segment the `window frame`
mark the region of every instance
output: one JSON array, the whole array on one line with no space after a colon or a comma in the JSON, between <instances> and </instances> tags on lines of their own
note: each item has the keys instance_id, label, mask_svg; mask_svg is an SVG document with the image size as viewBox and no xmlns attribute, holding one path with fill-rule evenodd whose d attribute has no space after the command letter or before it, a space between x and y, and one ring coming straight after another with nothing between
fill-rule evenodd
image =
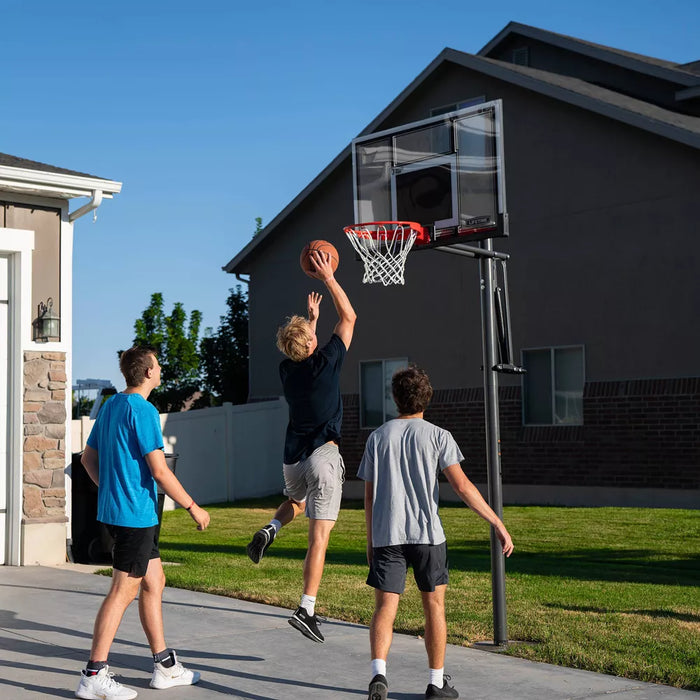
<instances>
[{"instance_id":1,"label":"window frame","mask_svg":"<svg viewBox=\"0 0 700 700\"><path fill-rule=\"evenodd\" d=\"M558 423L553 421L556 414L556 383L555 378L556 374L555 355L556 350L564 350L581 349L581 400L583 409L583 395L586 379L586 357L584 344L567 344L569 345L539 346L522 348L520 352L520 365L525 367L524 353L549 350L550 358L550 374L552 391L551 402L551 422L545 423L526 422L525 383L528 379L526 374L521 377L521 424L525 427L561 427L580 426L584 424L582 411L580 422L574 422Z\"/></svg>"},{"instance_id":2,"label":"window frame","mask_svg":"<svg viewBox=\"0 0 700 700\"><path fill-rule=\"evenodd\" d=\"M430 117L438 116L481 104L486 102L486 94L478 95L455 102L435 107L430 109Z\"/></svg>"},{"instance_id":3,"label":"window frame","mask_svg":"<svg viewBox=\"0 0 700 700\"><path fill-rule=\"evenodd\" d=\"M369 425L365 424L365 415L366 411L363 404L363 376L362 374L363 366L373 364L381 363L382 385L382 393L384 393L387 379L386 374L386 363L391 362L402 362L406 368L409 366L409 359L405 356L397 357L378 358L359 361L358 367L359 381L359 402L358 407L359 413L358 420L360 429L367 430L373 430L382 426L387 420L386 402L385 397L382 403L382 422L378 425Z\"/></svg>"}]
</instances>

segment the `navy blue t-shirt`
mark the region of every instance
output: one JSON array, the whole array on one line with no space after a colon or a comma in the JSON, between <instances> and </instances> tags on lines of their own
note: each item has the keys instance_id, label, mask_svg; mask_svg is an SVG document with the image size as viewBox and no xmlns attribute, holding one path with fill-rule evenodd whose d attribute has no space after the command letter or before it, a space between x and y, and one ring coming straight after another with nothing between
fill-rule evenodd
<instances>
[{"instance_id":1,"label":"navy blue t-shirt","mask_svg":"<svg viewBox=\"0 0 700 700\"><path fill-rule=\"evenodd\" d=\"M287 358L280 363L280 374L285 398L289 406L289 422L286 433L284 453L284 464L291 464L305 459L318 447L331 440L338 441L340 437L343 411L339 382L339 376L347 350L342 340L334 333L328 343L300 363Z\"/></svg>"}]
</instances>

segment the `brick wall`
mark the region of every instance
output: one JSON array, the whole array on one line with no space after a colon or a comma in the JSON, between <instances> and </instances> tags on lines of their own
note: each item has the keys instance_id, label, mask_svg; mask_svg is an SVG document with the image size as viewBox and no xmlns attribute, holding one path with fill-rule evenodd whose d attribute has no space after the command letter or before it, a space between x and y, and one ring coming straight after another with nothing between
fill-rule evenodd
<instances>
[{"instance_id":1,"label":"brick wall","mask_svg":"<svg viewBox=\"0 0 700 700\"><path fill-rule=\"evenodd\" d=\"M502 479L504 484L693 489L700 489L700 377L675 379L588 382L584 390L584 424L579 426L522 427L520 387L502 387L499 393L502 455ZM479 388L436 391L425 418L451 431L467 459L465 468L469 478L478 483L486 483L483 389ZM344 396L345 415L341 448L349 478L356 474L369 430L359 429L359 396Z\"/></svg>"},{"instance_id":2,"label":"brick wall","mask_svg":"<svg viewBox=\"0 0 700 700\"><path fill-rule=\"evenodd\" d=\"M66 426L66 412L65 407L66 389L65 352L25 352L24 357L24 430L23 461L23 523L62 522L67 521L65 510L66 498L64 473L66 466L65 450Z\"/></svg>"}]
</instances>

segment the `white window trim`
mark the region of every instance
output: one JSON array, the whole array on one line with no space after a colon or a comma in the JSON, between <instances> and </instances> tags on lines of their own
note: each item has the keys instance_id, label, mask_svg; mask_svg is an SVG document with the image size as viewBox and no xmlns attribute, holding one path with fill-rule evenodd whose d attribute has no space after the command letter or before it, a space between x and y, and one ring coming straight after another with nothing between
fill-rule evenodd
<instances>
[{"instance_id":1,"label":"white window trim","mask_svg":"<svg viewBox=\"0 0 700 700\"><path fill-rule=\"evenodd\" d=\"M527 423L525 420L525 403L524 399L526 375L523 375L521 379L521 424L525 427L549 427L562 428L583 425L583 419L578 423L554 423L553 420L555 412L555 371L554 354L556 350L576 349L580 349L582 354L582 391L585 386L586 371L585 373L586 363L585 344L571 344L567 345L545 346L522 348L520 354L520 365L524 367L524 353L529 352L550 350L550 366L552 393L552 404L551 408L552 422L548 423Z\"/></svg>"}]
</instances>

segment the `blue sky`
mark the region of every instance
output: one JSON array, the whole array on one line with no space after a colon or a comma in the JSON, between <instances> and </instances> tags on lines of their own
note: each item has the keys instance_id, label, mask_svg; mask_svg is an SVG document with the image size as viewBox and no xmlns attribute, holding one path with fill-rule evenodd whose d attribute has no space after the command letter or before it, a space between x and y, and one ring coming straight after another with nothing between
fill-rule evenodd
<instances>
[{"instance_id":1,"label":"blue sky","mask_svg":"<svg viewBox=\"0 0 700 700\"><path fill-rule=\"evenodd\" d=\"M74 378L104 378L123 388L115 353L131 344L134 324L155 291L163 292L168 312L177 301L204 314L204 326L218 326L228 292L237 280L220 269L249 241L258 215L267 223L446 47L475 54L511 20L618 48L681 63L700 59L700 0L550 0L483 2L468 0L312 0L252 2L171 2L65 3L4 0L0 16L0 63L4 66L0 106L0 151L123 182L123 192L100 207L96 224L90 214L76 222L74 261Z\"/></svg>"}]
</instances>

